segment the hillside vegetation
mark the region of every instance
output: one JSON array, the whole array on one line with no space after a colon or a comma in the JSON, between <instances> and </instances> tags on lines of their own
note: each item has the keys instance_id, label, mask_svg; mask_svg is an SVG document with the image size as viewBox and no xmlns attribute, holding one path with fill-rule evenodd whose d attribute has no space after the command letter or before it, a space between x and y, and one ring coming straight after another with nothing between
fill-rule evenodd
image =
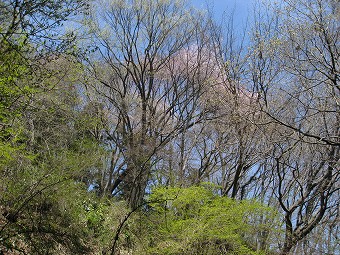
<instances>
[{"instance_id":1,"label":"hillside vegetation","mask_svg":"<svg viewBox=\"0 0 340 255\"><path fill-rule=\"evenodd\" d=\"M31 0L0 0L0 254L72 254L229 255L314 255L339 255L340 125L340 5L338 0L286 0L255 5L246 27L235 27L231 10L227 10L223 19L215 18L211 10L197 10L189 2L166 0Z\"/></svg>"}]
</instances>

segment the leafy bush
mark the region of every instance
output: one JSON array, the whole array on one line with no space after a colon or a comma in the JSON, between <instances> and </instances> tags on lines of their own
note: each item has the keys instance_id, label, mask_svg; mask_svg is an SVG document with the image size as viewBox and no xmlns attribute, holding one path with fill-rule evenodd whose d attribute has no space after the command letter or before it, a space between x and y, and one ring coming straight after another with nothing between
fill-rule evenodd
<instances>
[{"instance_id":1,"label":"leafy bush","mask_svg":"<svg viewBox=\"0 0 340 255\"><path fill-rule=\"evenodd\" d=\"M265 252L255 248L254 241L250 238L254 233L272 227L253 220L260 216L271 217L275 217L274 212L269 208L262 205L255 201L237 201L227 197L223 197L217 194L212 184L205 184L188 188L168 187L159 187L153 190L149 198L149 208L145 218L143 220L147 226L142 227L147 230L143 242L147 243L143 249L145 254L168 254L166 255L186 254L265 254Z\"/></svg>"}]
</instances>

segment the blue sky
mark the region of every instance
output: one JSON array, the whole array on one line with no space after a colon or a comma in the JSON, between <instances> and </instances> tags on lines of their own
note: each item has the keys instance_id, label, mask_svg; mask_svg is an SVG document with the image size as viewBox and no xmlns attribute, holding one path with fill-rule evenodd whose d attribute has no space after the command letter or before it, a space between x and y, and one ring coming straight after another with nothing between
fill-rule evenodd
<instances>
[{"instance_id":1,"label":"blue sky","mask_svg":"<svg viewBox=\"0 0 340 255\"><path fill-rule=\"evenodd\" d=\"M220 18L225 10L228 13L234 12L234 19L235 25L244 25L248 16L252 14L253 7L256 0L191 0L194 6L200 9L205 9L207 5L212 6L214 11L215 15L216 18Z\"/></svg>"}]
</instances>

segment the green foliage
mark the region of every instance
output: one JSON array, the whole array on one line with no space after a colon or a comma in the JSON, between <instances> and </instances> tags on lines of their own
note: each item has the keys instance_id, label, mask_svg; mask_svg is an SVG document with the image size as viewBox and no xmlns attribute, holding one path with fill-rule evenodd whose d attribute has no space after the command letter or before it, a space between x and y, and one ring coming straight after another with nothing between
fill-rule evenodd
<instances>
[{"instance_id":1,"label":"green foliage","mask_svg":"<svg viewBox=\"0 0 340 255\"><path fill-rule=\"evenodd\" d=\"M23 84L20 80L24 77L29 78L27 62L22 57L19 52L15 51L0 51L0 121L0 141L8 141L10 137L14 135L15 131L12 125L15 118L19 116L27 104L30 94L34 92L34 88L29 86L29 83ZM6 48L6 45L0 45L3 46Z\"/></svg>"},{"instance_id":2,"label":"green foliage","mask_svg":"<svg viewBox=\"0 0 340 255\"><path fill-rule=\"evenodd\" d=\"M88 178L87 173L101 162L100 156L103 150L93 138L84 135L88 125L82 124L82 129L77 129L79 98L75 84L81 68L66 54L72 54L74 46L70 47L68 52L61 55L59 51L71 44L73 38L65 36L66 40L57 40L59 35L52 35L50 29L57 29L68 16L83 6L82 1L71 0L69 1L23 1L19 2L7 1L0 3L0 34L0 205L0 253L23 254L85 254L91 252L105 240L111 240L108 225L112 226L110 220L104 220L104 215L111 216L110 209L112 204L104 203L87 191ZM88 210L86 206L90 204L92 209Z\"/></svg>"},{"instance_id":3,"label":"green foliage","mask_svg":"<svg viewBox=\"0 0 340 255\"><path fill-rule=\"evenodd\" d=\"M107 247L112 239L112 226L118 226L119 215L125 207L120 204L116 207L114 203L100 199L93 193L87 191L87 186L79 180L83 169L91 166L89 161L96 159L91 155L93 151L82 148L83 155L76 151L66 150L62 153L49 152L52 156L43 158L39 156L30 158L26 157L19 158L17 157L3 167L3 176L1 177L0 210L0 250L12 252L23 250L29 254L86 254L102 247Z\"/></svg>"},{"instance_id":4,"label":"green foliage","mask_svg":"<svg viewBox=\"0 0 340 255\"><path fill-rule=\"evenodd\" d=\"M103 204L92 203L94 204L89 204L86 209L87 213L86 214L87 224L90 229L92 229L95 234L99 234L99 232L101 229L101 224L104 219L104 211Z\"/></svg>"},{"instance_id":5,"label":"green foliage","mask_svg":"<svg viewBox=\"0 0 340 255\"><path fill-rule=\"evenodd\" d=\"M86 230L92 242L92 247L105 248L110 246L115 233L114 234L113 228L118 226L120 222L124 216L127 212L128 208L124 202L111 201L107 199L99 199L93 195L89 194L89 198L83 201L84 212L82 213L83 217L83 221L86 227Z\"/></svg>"},{"instance_id":6,"label":"green foliage","mask_svg":"<svg viewBox=\"0 0 340 255\"><path fill-rule=\"evenodd\" d=\"M2 238L0 243L0 247L6 250L14 251L24 250L32 254L43 254L50 253L59 245L72 252L82 254L87 250L81 239L83 235L79 226L81 222L78 215L82 208L81 202L81 197L86 195L83 186L63 177L57 172L48 173L49 171L40 167L35 167L26 162L27 166L1 179L4 181L3 192L0 197L1 211L3 217L0 231Z\"/></svg>"},{"instance_id":7,"label":"green foliage","mask_svg":"<svg viewBox=\"0 0 340 255\"><path fill-rule=\"evenodd\" d=\"M15 51L8 47L0 57L0 172L1 176L0 185L0 252L35 254L54 254L58 253L75 254L86 254L93 249L92 242L85 242L86 239L96 240L91 229L87 224L87 213L83 202L92 198L82 180L86 171L97 164L100 158L98 154L101 150L97 143L89 138L83 139L83 131L74 129L73 125L77 112L73 109L77 103L77 96L72 85L74 78L67 75L73 68L67 61L55 63L49 62L49 66L34 66L25 57L18 46ZM34 72L37 77L32 76L34 67Z\"/></svg>"},{"instance_id":8,"label":"green foliage","mask_svg":"<svg viewBox=\"0 0 340 255\"><path fill-rule=\"evenodd\" d=\"M62 88L45 94L34 95L32 102L33 107L24 111L22 115L16 117L16 122L22 127L20 133L13 132L9 140L5 140L1 142L2 151L0 169L1 174L0 213L0 249L8 252L21 251L31 254L86 254L105 244L111 240L112 231L108 226L116 225L109 220L111 204L107 205L98 200L94 195L87 192L88 181L93 177L88 177L88 171L100 165L103 149L95 140L83 135L83 130L77 130L74 126L78 112L73 109L75 96L72 90ZM89 203L92 209L87 210Z\"/></svg>"},{"instance_id":9,"label":"green foliage","mask_svg":"<svg viewBox=\"0 0 340 255\"><path fill-rule=\"evenodd\" d=\"M148 240L149 246L147 249L147 254L264 254L264 251L258 251L252 247L252 242L247 237L251 236L254 232L269 228L271 226L266 226L250 220L259 216L274 217L272 210L254 201L238 201L225 197L219 196L212 185L204 185L186 188L179 188L161 187L154 189L149 198L150 204L150 212L147 219L149 225Z\"/></svg>"}]
</instances>

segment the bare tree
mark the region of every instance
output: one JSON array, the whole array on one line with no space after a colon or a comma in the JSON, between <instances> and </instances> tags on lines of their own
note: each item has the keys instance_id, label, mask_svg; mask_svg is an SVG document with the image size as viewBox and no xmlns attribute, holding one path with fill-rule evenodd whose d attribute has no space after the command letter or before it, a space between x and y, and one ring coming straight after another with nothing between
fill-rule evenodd
<instances>
[{"instance_id":1,"label":"bare tree","mask_svg":"<svg viewBox=\"0 0 340 255\"><path fill-rule=\"evenodd\" d=\"M274 127L273 152L271 158L267 163L272 170L273 190L279 206L284 213L285 231L285 239L281 248L281 253L286 254L293 251L294 247L315 229L323 220L329 217L334 208L338 207L339 175L338 171L339 165L340 112L339 105L339 32L339 8L335 1L310 1L288 0L283 2L281 8L275 7L275 15L255 28L254 36L253 63L252 74L255 89L259 94L259 102L263 104L261 110L267 117L257 124L267 128Z\"/></svg>"},{"instance_id":2,"label":"bare tree","mask_svg":"<svg viewBox=\"0 0 340 255\"><path fill-rule=\"evenodd\" d=\"M185 3L168 1L126 1L118 0L98 3L92 7L92 19L88 25L91 31L92 41L97 50L86 64L89 79L84 83L89 94L96 94L100 96L109 114L110 127L106 130L107 139L115 152L119 152L119 157L111 163L108 175L117 177L113 180L110 176L107 185L110 193L122 192L133 209L141 203L150 177L152 166L157 162L155 153L180 133L185 131L201 120L203 112L198 110L199 98L210 74L209 65L209 39L204 34L204 16L192 10L183 8Z\"/></svg>"}]
</instances>

